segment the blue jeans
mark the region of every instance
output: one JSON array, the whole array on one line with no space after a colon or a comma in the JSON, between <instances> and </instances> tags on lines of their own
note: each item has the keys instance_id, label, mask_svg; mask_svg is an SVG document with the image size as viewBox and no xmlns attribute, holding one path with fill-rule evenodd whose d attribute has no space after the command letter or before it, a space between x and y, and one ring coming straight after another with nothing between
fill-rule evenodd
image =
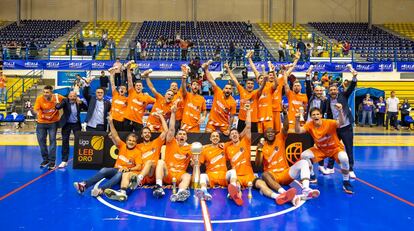
<instances>
[{"instance_id":1,"label":"blue jeans","mask_svg":"<svg viewBox=\"0 0 414 231\"><path fill-rule=\"evenodd\" d=\"M119 172L117 168L102 168L99 172L89 179L85 181L86 187L89 187L95 184L99 181L105 178L108 180L98 188L104 190L107 188L112 188L112 187L120 182L122 177L122 172Z\"/></svg>"},{"instance_id":2,"label":"blue jeans","mask_svg":"<svg viewBox=\"0 0 414 231\"><path fill-rule=\"evenodd\" d=\"M43 160L44 161L55 162L56 156L56 136L58 124L56 123L38 123L36 129L36 133L38 142ZM49 151L46 142L47 135L49 135L49 144L50 142Z\"/></svg>"},{"instance_id":3,"label":"blue jeans","mask_svg":"<svg viewBox=\"0 0 414 231\"><path fill-rule=\"evenodd\" d=\"M368 116L368 122L370 126L373 125L372 122L372 111L363 111L362 116L362 120L361 124L364 125L365 125L365 121L367 116Z\"/></svg>"}]
</instances>

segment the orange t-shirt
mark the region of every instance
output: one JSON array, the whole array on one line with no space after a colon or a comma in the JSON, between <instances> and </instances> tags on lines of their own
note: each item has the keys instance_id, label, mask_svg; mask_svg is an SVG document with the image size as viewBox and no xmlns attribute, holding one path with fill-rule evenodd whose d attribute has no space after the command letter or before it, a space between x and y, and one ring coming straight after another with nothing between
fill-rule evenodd
<instances>
[{"instance_id":1,"label":"orange t-shirt","mask_svg":"<svg viewBox=\"0 0 414 231\"><path fill-rule=\"evenodd\" d=\"M251 164L251 152L250 148L251 146L251 142L248 138L243 137L239 143L238 145L233 144L231 141L226 143L224 149L224 150L226 157L230 162L233 169L235 169L238 176L253 175L253 170Z\"/></svg>"},{"instance_id":2,"label":"orange t-shirt","mask_svg":"<svg viewBox=\"0 0 414 231\"><path fill-rule=\"evenodd\" d=\"M173 98L173 102L176 102L174 101L179 100L178 104L177 105L177 111L175 116L177 121L182 120L183 117L184 103L181 87L180 90L175 94Z\"/></svg>"},{"instance_id":3,"label":"orange t-shirt","mask_svg":"<svg viewBox=\"0 0 414 231\"><path fill-rule=\"evenodd\" d=\"M184 111L182 119L182 124L185 124L191 127L199 126L198 122L200 118L201 114L201 112L206 111L206 102L203 96L196 94L191 93L187 93L185 97L185 103Z\"/></svg>"},{"instance_id":4,"label":"orange t-shirt","mask_svg":"<svg viewBox=\"0 0 414 231\"><path fill-rule=\"evenodd\" d=\"M279 133L278 133L273 144L268 144L266 141L262 149L264 171L268 171L276 173L280 173L284 171L285 169L289 168L289 165L286 158L285 151L285 143L287 136L281 132Z\"/></svg>"},{"instance_id":5,"label":"orange t-shirt","mask_svg":"<svg viewBox=\"0 0 414 231\"><path fill-rule=\"evenodd\" d=\"M249 92L239 84L237 84L237 88L239 92L240 96L240 102L239 113L238 118L243 121L245 121L247 116L247 113L244 107L246 103L249 103L252 111L251 114L251 122L258 122L258 98L259 100L258 90L254 90L251 92Z\"/></svg>"},{"instance_id":6,"label":"orange t-shirt","mask_svg":"<svg viewBox=\"0 0 414 231\"><path fill-rule=\"evenodd\" d=\"M128 98L125 96L121 96L116 90L112 92L112 98L111 115L114 120L122 122L124 119L125 112L127 108L127 102Z\"/></svg>"},{"instance_id":7,"label":"orange t-shirt","mask_svg":"<svg viewBox=\"0 0 414 231\"><path fill-rule=\"evenodd\" d=\"M140 164L142 165L141 151L136 147L132 149L128 149L126 143L122 141L118 144L117 148L119 149L119 150L117 159L114 167L117 168L132 168Z\"/></svg>"},{"instance_id":8,"label":"orange t-shirt","mask_svg":"<svg viewBox=\"0 0 414 231\"><path fill-rule=\"evenodd\" d=\"M5 88L6 86L7 78L4 76L0 76L0 88Z\"/></svg>"},{"instance_id":9,"label":"orange t-shirt","mask_svg":"<svg viewBox=\"0 0 414 231\"><path fill-rule=\"evenodd\" d=\"M155 99L147 94L141 93L137 93L132 87L128 92L128 94L127 109L124 117L129 120L132 121L142 124L143 123L142 119L144 115L146 107L149 104L153 104L155 103Z\"/></svg>"},{"instance_id":10,"label":"orange t-shirt","mask_svg":"<svg viewBox=\"0 0 414 231\"><path fill-rule=\"evenodd\" d=\"M50 101L46 100L43 95L38 96L35 102L34 109L38 113L37 118L37 122L40 123L53 123L59 121L59 111L55 107L57 103L62 101L64 97L60 95L54 94L53 94Z\"/></svg>"},{"instance_id":11,"label":"orange t-shirt","mask_svg":"<svg viewBox=\"0 0 414 231\"><path fill-rule=\"evenodd\" d=\"M213 102L209 117L209 121L212 121L214 124L214 126L230 126L229 122L230 118L230 116L235 114L236 112L236 102L232 96L225 98L225 96L223 92L219 87L215 86L213 88L214 95Z\"/></svg>"},{"instance_id":12,"label":"orange t-shirt","mask_svg":"<svg viewBox=\"0 0 414 231\"><path fill-rule=\"evenodd\" d=\"M227 171L226 160L223 149L220 148L210 144L211 145L204 146L202 151L201 152L199 160L200 164L201 164L205 163L206 167L206 173L217 172L225 172Z\"/></svg>"},{"instance_id":13,"label":"orange t-shirt","mask_svg":"<svg viewBox=\"0 0 414 231\"><path fill-rule=\"evenodd\" d=\"M272 95L274 91L273 88L273 83L267 82L259 98L258 103L258 120L261 121L271 121L273 117L272 106Z\"/></svg>"},{"instance_id":14,"label":"orange t-shirt","mask_svg":"<svg viewBox=\"0 0 414 231\"><path fill-rule=\"evenodd\" d=\"M171 141L166 143L165 158L165 162L169 171L176 172L185 172L187 168L190 161L191 155L191 147L188 143L184 144L186 145L180 146L175 138L174 137Z\"/></svg>"},{"instance_id":15,"label":"orange t-shirt","mask_svg":"<svg viewBox=\"0 0 414 231\"><path fill-rule=\"evenodd\" d=\"M159 93L158 92L155 96L156 101L152 108L150 115L148 117L147 125L148 123L158 128L162 126L162 124L159 118L153 115L152 113L157 112L163 115L163 117L167 120L168 120L171 114L171 107L173 104L173 102L172 101L168 103L166 101L164 96L163 96Z\"/></svg>"},{"instance_id":16,"label":"orange t-shirt","mask_svg":"<svg viewBox=\"0 0 414 231\"><path fill-rule=\"evenodd\" d=\"M140 149L140 150L142 154L141 155L143 163L145 163L149 160L151 160L155 161L155 165L160 158L161 149L163 144L164 144L164 141L160 136L158 137L152 141L147 143L141 143L137 145L137 148Z\"/></svg>"},{"instance_id":17,"label":"orange t-shirt","mask_svg":"<svg viewBox=\"0 0 414 231\"><path fill-rule=\"evenodd\" d=\"M274 92L273 91L272 100L272 111L275 112L281 112L282 110L282 93L284 86L284 79L283 77L279 77L277 80L278 82L278 86Z\"/></svg>"},{"instance_id":18,"label":"orange t-shirt","mask_svg":"<svg viewBox=\"0 0 414 231\"><path fill-rule=\"evenodd\" d=\"M293 124L293 127L296 120L295 116L297 112L298 114L299 112L299 108L302 107L305 111L307 106L308 100L306 94L304 94L300 93L296 94L291 90L290 90L286 93L288 100L288 112L289 126L291 127Z\"/></svg>"},{"instance_id":19,"label":"orange t-shirt","mask_svg":"<svg viewBox=\"0 0 414 231\"><path fill-rule=\"evenodd\" d=\"M315 127L313 121L310 121L305 124L303 128L311 135L315 142L315 146L323 152L330 154L337 151L338 148L343 149L344 147L342 143L341 144L337 135L337 125L336 120L326 119L322 119L322 125L318 128Z\"/></svg>"}]
</instances>

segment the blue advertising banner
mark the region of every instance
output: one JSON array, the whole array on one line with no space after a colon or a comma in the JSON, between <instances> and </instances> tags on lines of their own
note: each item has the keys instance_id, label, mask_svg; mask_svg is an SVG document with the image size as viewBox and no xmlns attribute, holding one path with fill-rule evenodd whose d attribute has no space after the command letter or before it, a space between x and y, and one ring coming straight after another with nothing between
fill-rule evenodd
<instances>
[{"instance_id":1,"label":"blue advertising banner","mask_svg":"<svg viewBox=\"0 0 414 231\"><path fill-rule=\"evenodd\" d=\"M57 76L57 86L72 86L74 81L77 78L75 77L78 73L81 77L86 77L87 75L86 71L58 71Z\"/></svg>"},{"instance_id":2,"label":"blue advertising banner","mask_svg":"<svg viewBox=\"0 0 414 231\"><path fill-rule=\"evenodd\" d=\"M400 72L414 72L414 62L397 62L396 65L397 71Z\"/></svg>"}]
</instances>

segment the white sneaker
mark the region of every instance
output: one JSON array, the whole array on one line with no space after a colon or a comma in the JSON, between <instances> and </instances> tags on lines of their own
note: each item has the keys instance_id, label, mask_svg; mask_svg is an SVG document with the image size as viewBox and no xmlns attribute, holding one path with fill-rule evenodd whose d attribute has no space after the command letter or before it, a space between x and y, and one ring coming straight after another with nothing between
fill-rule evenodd
<instances>
[{"instance_id":1,"label":"white sneaker","mask_svg":"<svg viewBox=\"0 0 414 231\"><path fill-rule=\"evenodd\" d=\"M327 175L328 175L328 174L325 167L323 166L318 166L318 169L322 174Z\"/></svg>"},{"instance_id":2,"label":"white sneaker","mask_svg":"<svg viewBox=\"0 0 414 231\"><path fill-rule=\"evenodd\" d=\"M68 165L67 162L63 161L59 164L58 168L64 168Z\"/></svg>"},{"instance_id":3,"label":"white sneaker","mask_svg":"<svg viewBox=\"0 0 414 231\"><path fill-rule=\"evenodd\" d=\"M295 195L291 202L292 203L294 207L296 207L300 204L301 200L301 197L297 195Z\"/></svg>"},{"instance_id":4,"label":"white sneaker","mask_svg":"<svg viewBox=\"0 0 414 231\"><path fill-rule=\"evenodd\" d=\"M326 168L326 174L324 175L328 175L336 173L335 172L334 168L330 169L331 168Z\"/></svg>"},{"instance_id":5,"label":"white sneaker","mask_svg":"<svg viewBox=\"0 0 414 231\"><path fill-rule=\"evenodd\" d=\"M354 179L357 178L355 173L353 172L355 171L350 171L349 174L350 178Z\"/></svg>"},{"instance_id":6,"label":"white sneaker","mask_svg":"<svg viewBox=\"0 0 414 231\"><path fill-rule=\"evenodd\" d=\"M93 188L91 191L91 196L96 197L100 196L102 194L102 190L98 188Z\"/></svg>"},{"instance_id":7,"label":"white sneaker","mask_svg":"<svg viewBox=\"0 0 414 231\"><path fill-rule=\"evenodd\" d=\"M104 193L107 198L113 200L121 201L126 201L128 197L125 192L118 191L111 189L107 188L109 189L105 189Z\"/></svg>"},{"instance_id":8,"label":"white sneaker","mask_svg":"<svg viewBox=\"0 0 414 231\"><path fill-rule=\"evenodd\" d=\"M319 197L320 193L320 191L315 189L307 188L305 189L304 190L303 188L301 197L304 201L305 200L313 199Z\"/></svg>"}]
</instances>

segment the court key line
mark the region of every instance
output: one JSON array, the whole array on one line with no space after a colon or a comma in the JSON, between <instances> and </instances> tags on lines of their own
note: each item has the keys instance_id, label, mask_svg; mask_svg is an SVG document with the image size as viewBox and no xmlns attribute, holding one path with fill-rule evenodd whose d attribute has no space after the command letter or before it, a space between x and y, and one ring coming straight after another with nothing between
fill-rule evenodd
<instances>
[{"instance_id":1,"label":"court key line","mask_svg":"<svg viewBox=\"0 0 414 231\"><path fill-rule=\"evenodd\" d=\"M0 196L0 201L1 201L16 193L30 185L35 182L41 179L50 174L60 168L57 167L52 170L49 170L41 175L32 180L17 188L8 193L1 197ZM73 159L73 158L68 161L69 164Z\"/></svg>"}]
</instances>

